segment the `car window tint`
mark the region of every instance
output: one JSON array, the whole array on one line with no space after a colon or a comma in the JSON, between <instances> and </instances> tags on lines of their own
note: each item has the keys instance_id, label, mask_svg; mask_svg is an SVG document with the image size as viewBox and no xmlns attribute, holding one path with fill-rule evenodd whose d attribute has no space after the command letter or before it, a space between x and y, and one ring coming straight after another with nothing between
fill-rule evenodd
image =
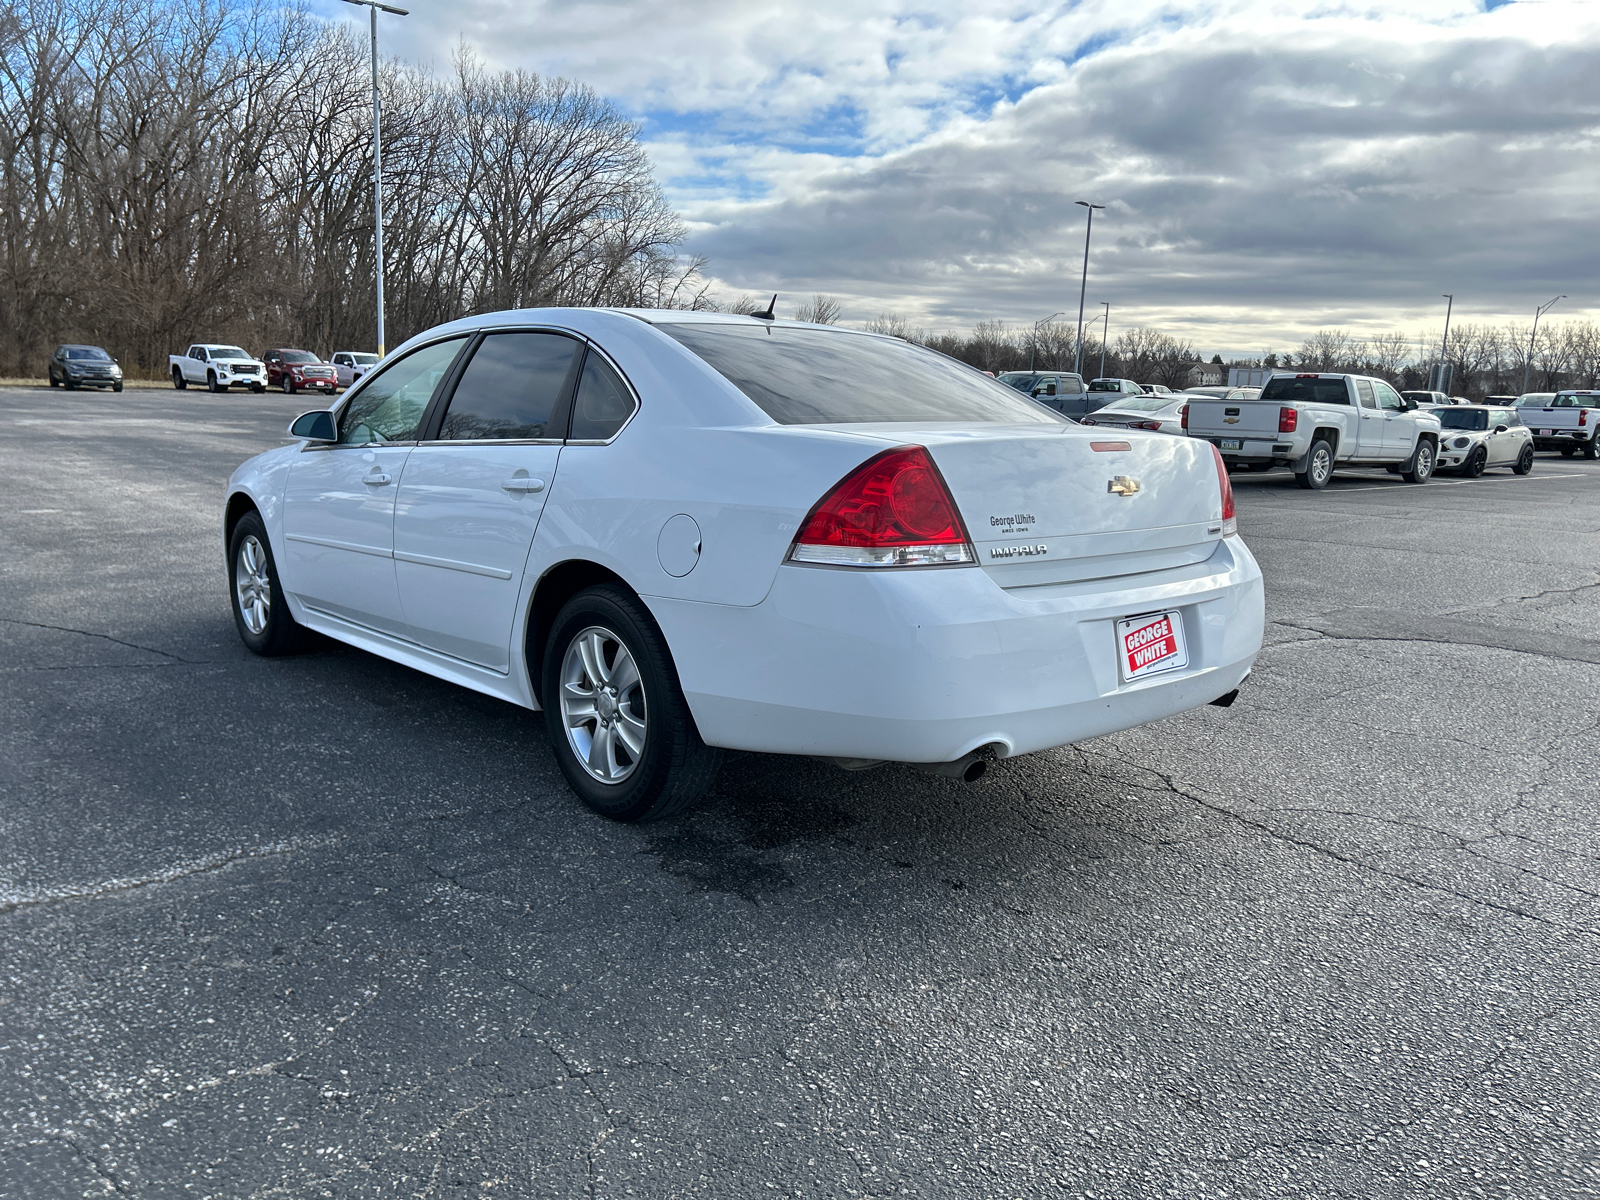
<instances>
[{"instance_id":1,"label":"car window tint","mask_svg":"<svg viewBox=\"0 0 1600 1200\"><path fill-rule=\"evenodd\" d=\"M1365 408L1372 409L1377 407L1377 401L1371 384L1365 380L1356 380L1360 405Z\"/></svg>"},{"instance_id":2,"label":"car window tint","mask_svg":"<svg viewBox=\"0 0 1600 1200\"><path fill-rule=\"evenodd\" d=\"M573 339L551 333L497 333L486 337L474 353L452 395L438 435L441 440L525 440L561 436L548 430L551 418L561 398L580 345Z\"/></svg>"},{"instance_id":3,"label":"car window tint","mask_svg":"<svg viewBox=\"0 0 1600 1200\"><path fill-rule=\"evenodd\" d=\"M976 370L947 357L900 340L841 331L790 327L671 323L656 327L688 347L780 424L820 424L874 422L949 422L1063 424L1067 419Z\"/></svg>"},{"instance_id":4,"label":"car window tint","mask_svg":"<svg viewBox=\"0 0 1600 1200\"><path fill-rule=\"evenodd\" d=\"M1269 380L1262 389L1259 400L1293 401L1339 405L1350 405L1349 395L1343 378L1277 376Z\"/></svg>"},{"instance_id":5,"label":"car window tint","mask_svg":"<svg viewBox=\"0 0 1600 1200\"><path fill-rule=\"evenodd\" d=\"M635 402L617 373L596 353L591 352L586 357L574 402L570 438L576 441L604 441L615 435L633 412Z\"/></svg>"},{"instance_id":6,"label":"car window tint","mask_svg":"<svg viewBox=\"0 0 1600 1200\"><path fill-rule=\"evenodd\" d=\"M434 391L465 342L463 337L423 347L367 376L360 390L355 392L341 414L339 422L339 445L359 445L377 441L397 442L415 439L420 419Z\"/></svg>"}]
</instances>

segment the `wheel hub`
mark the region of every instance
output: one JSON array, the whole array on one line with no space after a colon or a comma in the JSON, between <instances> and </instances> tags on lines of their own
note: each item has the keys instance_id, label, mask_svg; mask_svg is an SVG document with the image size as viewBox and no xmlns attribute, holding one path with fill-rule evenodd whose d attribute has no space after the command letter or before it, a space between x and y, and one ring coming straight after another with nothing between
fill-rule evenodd
<instances>
[{"instance_id":1,"label":"wheel hub","mask_svg":"<svg viewBox=\"0 0 1600 1200\"><path fill-rule=\"evenodd\" d=\"M562 660L559 704L569 747L587 774L602 783L618 784L630 777L638 766L646 738L648 719L647 703L639 667L627 647L615 633L598 625L583 630L568 643Z\"/></svg>"}]
</instances>

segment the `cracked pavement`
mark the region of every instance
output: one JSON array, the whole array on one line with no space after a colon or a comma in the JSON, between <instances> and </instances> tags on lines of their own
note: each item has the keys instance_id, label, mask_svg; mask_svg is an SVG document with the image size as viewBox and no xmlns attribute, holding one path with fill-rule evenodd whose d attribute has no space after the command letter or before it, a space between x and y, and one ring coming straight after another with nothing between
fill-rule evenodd
<instances>
[{"instance_id":1,"label":"cracked pavement","mask_svg":"<svg viewBox=\"0 0 1600 1200\"><path fill-rule=\"evenodd\" d=\"M269 394L0 392L0 1114L0 1197L217 1196L1581 1197L1600 1194L1600 744L1600 464L1541 455L1534 475L1408 486L1382 472L1343 474L1317 495L1278 475L1236 476L1241 529L1267 572L1269 643L1237 704L999 765L976 786L891 767L852 775L813 761L731 754L710 800L684 819L631 829L600 822L568 795L533 716L331 643L292 659L260 661L239 646L227 608L218 525L222 483L236 462L274 443L302 402Z\"/></svg>"}]
</instances>

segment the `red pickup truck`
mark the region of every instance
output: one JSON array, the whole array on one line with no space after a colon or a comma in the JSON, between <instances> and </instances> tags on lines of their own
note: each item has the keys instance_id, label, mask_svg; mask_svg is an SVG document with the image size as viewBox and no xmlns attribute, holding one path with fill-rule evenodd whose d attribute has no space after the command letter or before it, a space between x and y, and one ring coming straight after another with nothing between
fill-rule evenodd
<instances>
[{"instance_id":1,"label":"red pickup truck","mask_svg":"<svg viewBox=\"0 0 1600 1200\"><path fill-rule=\"evenodd\" d=\"M324 362L312 353L296 349L279 348L267 350L262 357L267 369L268 385L281 387L284 392L292 395L302 389L319 390L331 395L337 390L337 372L332 365Z\"/></svg>"}]
</instances>

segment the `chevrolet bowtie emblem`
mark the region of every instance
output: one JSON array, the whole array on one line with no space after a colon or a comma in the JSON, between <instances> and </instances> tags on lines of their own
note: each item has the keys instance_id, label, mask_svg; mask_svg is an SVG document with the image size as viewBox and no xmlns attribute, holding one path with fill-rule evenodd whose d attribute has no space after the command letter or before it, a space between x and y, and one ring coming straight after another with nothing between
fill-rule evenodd
<instances>
[{"instance_id":1,"label":"chevrolet bowtie emblem","mask_svg":"<svg viewBox=\"0 0 1600 1200\"><path fill-rule=\"evenodd\" d=\"M1239 423L1240 417L1224 417L1224 423Z\"/></svg>"},{"instance_id":2,"label":"chevrolet bowtie emblem","mask_svg":"<svg viewBox=\"0 0 1600 1200\"><path fill-rule=\"evenodd\" d=\"M1140 491L1140 484L1138 480L1124 475L1120 475L1111 479L1108 483L1108 492L1126 496L1130 496Z\"/></svg>"}]
</instances>

